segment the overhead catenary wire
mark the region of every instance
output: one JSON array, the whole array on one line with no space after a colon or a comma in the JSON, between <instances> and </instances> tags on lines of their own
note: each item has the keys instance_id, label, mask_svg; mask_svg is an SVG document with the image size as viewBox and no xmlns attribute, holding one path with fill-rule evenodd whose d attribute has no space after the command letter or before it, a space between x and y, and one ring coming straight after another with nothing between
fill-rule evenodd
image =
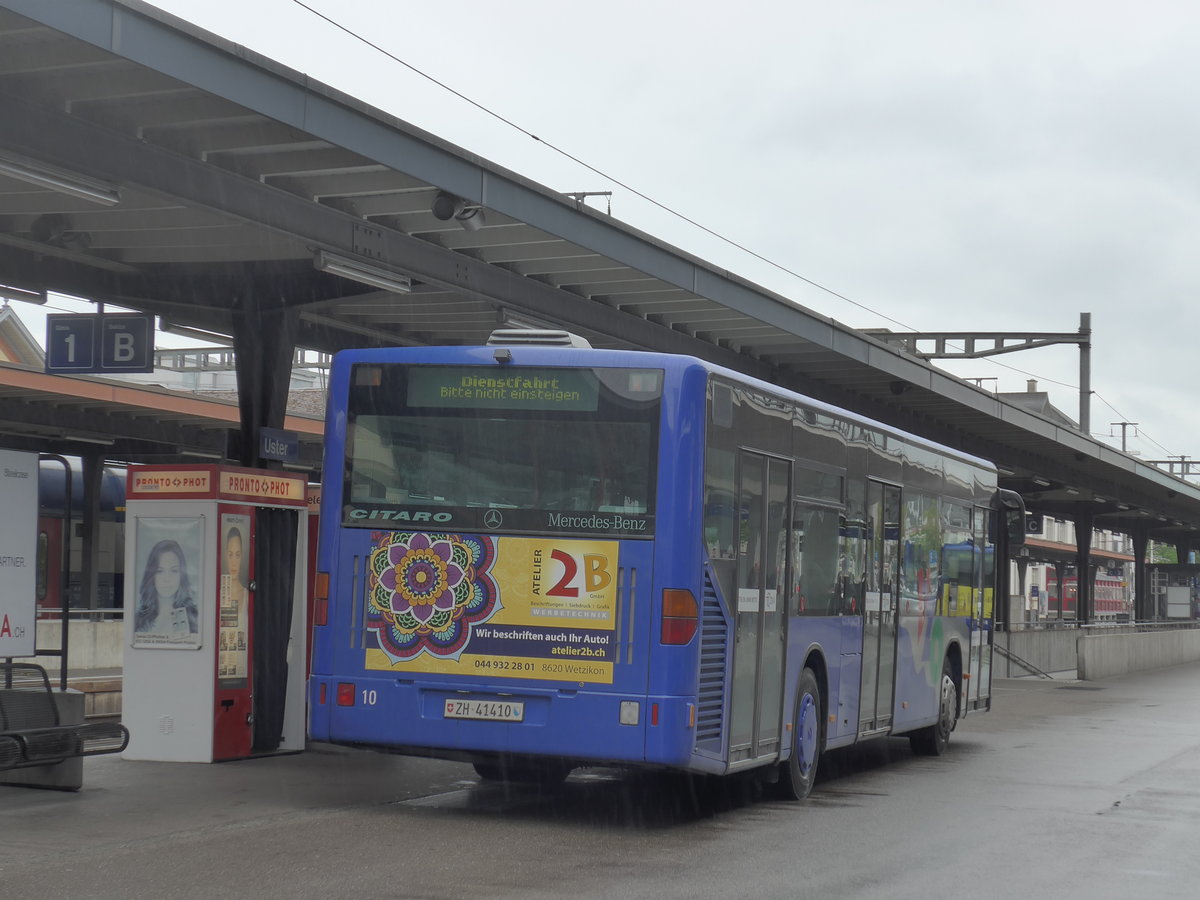
<instances>
[{"instance_id":1,"label":"overhead catenary wire","mask_svg":"<svg viewBox=\"0 0 1200 900\"><path fill-rule=\"evenodd\" d=\"M490 117L598 176L639 198L643 201L739 251L820 291L908 331L919 331L919 329L856 300L756 251L660 201L528 129L511 119L435 77L319 10L303 0L291 0L296 5L357 41L365 45ZM1056 380L989 358L987 361L998 367L1062 387L1078 391L1079 386ZM1142 432L1142 436L1166 452L1162 445ZM1113 409L1094 390L1092 394Z\"/></svg>"},{"instance_id":2,"label":"overhead catenary wire","mask_svg":"<svg viewBox=\"0 0 1200 900\"><path fill-rule=\"evenodd\" d=\"M491 117L600 177L630 193L657 208L742 252L823 292L907 330L917 330L910 325L857 301L766 256L665 204L555 144L543 138L509 118L452 87L316 9L302 0L291 1L336 28Z\"/></svg>"},{"instance_id":3,"label":"overhead catenary wire","mask_svg":"<svg viewBox=\"0 0 1200 900\"><path fill-rule=\"evenodd\" d=\"M1135 436L1143 438L1163 452L1164 456L1178 456L1178 454L1171 454L1166 447L1149 435L1145 433L1144 429L1139 426ZM1128 418L1097 392L1093 392L1093 395L1119 417L1123 420Z\"/></svg>"}]
</instances>

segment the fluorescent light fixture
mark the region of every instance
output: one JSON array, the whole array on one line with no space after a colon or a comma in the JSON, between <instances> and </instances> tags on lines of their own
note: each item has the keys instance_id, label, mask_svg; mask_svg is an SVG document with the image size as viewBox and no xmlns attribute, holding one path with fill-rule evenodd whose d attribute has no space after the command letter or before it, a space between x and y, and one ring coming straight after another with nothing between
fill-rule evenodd
<instances>
[{"instance_id":1,"label":"fluorescent light fixture","mask_svg":"<svg viewBox=\"0 0 1200 900\"><path fill-rule=\"evenodd\" d=\"M178 325L160 317L159 323L161 331L175 335L218 344L233 346L233 340L230 335L189 326Z\"/></svg>"},{"instance_id":2,"label":"fluorescent light fixture","mask_svg":"<svg viewBox=\"0 0 1200 900\"><path fill-rule=\"evenodd\" d=\"M45 291L32 291L17 287L0 284L0 300L6 301L20 301L40 305L44 305L48 299Z\"/></svg>"},{"instance_id":3,"label":"fluorescent light fixture","mask_svg":"<svg viewBox=\"0 0 1200 900\"><path fill-rule=\"evenodd\" d=\"M225 459L224 455L218 452L214 452L198 450L180 449L178 454L182 456L204 459L219 460Z\"/></svg>"},{"instance_id":4,"label":"fluorescent light fixture","mask_svg":"<svg viewBox=\"0 0 1200 900\"><path fill-rule=\"evenodd\" d=\"M342 277L365 285L398 294L409 293L411 289L411 276L369 264L365 262L340 256L321 250L314 255L314 266L317 270Z\"/></svg>"},{"instance_id":5,"label":"fluorescent light fixture","mask_svg":"<svg viewBox=\"0 0 1200 900\"><path fill-rule=\"evenodd\" d=\"M114 206L120 202L120 192L116 185L69 172L35 160L16 156L2 156L0 160L0 174L105 206Z\"/></svg>"},{"instance_id":6,"label":"fluorescent light fixture","mask_svg":"<svg viewBox=\"0 0 1200 900\"><path fill-rule=\"evenodd\" d=\"M71 442L79 442L103 446L112 446L116 441L111 438L96 438L77 435L64 432L61 436L61 439Z\"/></svg>"}]
</instances>

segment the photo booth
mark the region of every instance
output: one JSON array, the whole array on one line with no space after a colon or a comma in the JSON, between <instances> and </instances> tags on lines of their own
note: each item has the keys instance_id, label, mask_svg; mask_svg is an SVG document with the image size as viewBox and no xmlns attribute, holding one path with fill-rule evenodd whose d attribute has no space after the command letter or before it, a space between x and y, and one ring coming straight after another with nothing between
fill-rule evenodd
<instances>
[{"instance_id":1,"label":"photo booth","mask_svg":"<svg viewBox=\"0 0 1200 900\"><path fill-rule=\"evenodd\" d=\"M305 749L308 517L305 478L292 473L217 466L132 466L127 475L123 719L131 735L125 758L144 760L210 762Z\"/></svg>"}]
</instances>

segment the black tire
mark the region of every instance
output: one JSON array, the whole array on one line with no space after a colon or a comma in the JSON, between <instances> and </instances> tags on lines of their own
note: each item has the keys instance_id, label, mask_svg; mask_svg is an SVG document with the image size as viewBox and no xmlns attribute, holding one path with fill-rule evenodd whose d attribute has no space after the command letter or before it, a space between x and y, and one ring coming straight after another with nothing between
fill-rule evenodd
<instances>
[{"instance_id":1,"label":"black tire","mask_svg":"<svg viewBox=\"0 0 1200 900\"><path fill-rule=\"evenodd\" d=\"M934 724L913 732L909 734L910 746L915 754L930 756L939 756L943 754L957 722L959 703L959 695L958 686L954 679L954 670L948 657L944 662L941 676L938 703L938 720Z\"/></svg>"},{"instance_id":2,"label":"black tire","mask_svg":"<svg viewBox=\"0 0 1200 900\"><path fill-rule=\"evenodd\" d=\"M473 767L482 781L499 781L504 780L503 772L499 763L489 762L474 762Z\"/></svg>"},{"instance_id":3,"label":"black tire","mask_svg":"<svg viewBox=\"0 0 1200 900\"><path fill-rule=\"evenodd\" d=\"M790 759L780 764L778 788L781 798L789 800L805 800L813 789L824 742L824 716L818 683L814 671L805 667L798 680Z\"/></svg>"},{"instance_id":4,"label":"black tire","mask_svg":"<svg viewBox=\"0 0 1200 900\"><path fill-rule=\"evenodd\" d=\"M541 786L552 786L560 783L568 777L573 767L556 760L529 758L504 758L496 761L478 761L472 764L478 776L485 781L535 784Z\"/></svg>"}]
</instances>

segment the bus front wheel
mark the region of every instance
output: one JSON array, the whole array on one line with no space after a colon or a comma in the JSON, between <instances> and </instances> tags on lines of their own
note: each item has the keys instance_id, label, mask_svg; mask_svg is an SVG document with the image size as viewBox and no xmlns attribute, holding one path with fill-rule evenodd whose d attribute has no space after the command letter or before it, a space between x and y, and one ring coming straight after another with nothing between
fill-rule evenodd
<instances>
[{"instance_id":1,"label":"bus front wheel","mask_svg":"<svg viewBox=\"0 0 1200 900\"><path fill-rule=\"evenodd\" d=\"M780 764L779 790L782 798L792 800L804 800L811 793L815 780L823 742L823 716L821 698L816 677L811 669L805 668L801 674L798 684L793 730L791 754L789 760Z\"/></svg>"},{"instance_id":2,"label":"bus front wheel","mask_svg":"<svg viewBox=\"0 0 1200 900\"><path fill-rule=\"evenodd\" d=\"M937 756L943 755L950 738L950 734L956 725L959 705L958 689L950 660L947 658L944 662L940 684L939 695L938 718L934 724L910 733L909 738L912 751L918 755Z\"/></svg>"}]
</instances>

